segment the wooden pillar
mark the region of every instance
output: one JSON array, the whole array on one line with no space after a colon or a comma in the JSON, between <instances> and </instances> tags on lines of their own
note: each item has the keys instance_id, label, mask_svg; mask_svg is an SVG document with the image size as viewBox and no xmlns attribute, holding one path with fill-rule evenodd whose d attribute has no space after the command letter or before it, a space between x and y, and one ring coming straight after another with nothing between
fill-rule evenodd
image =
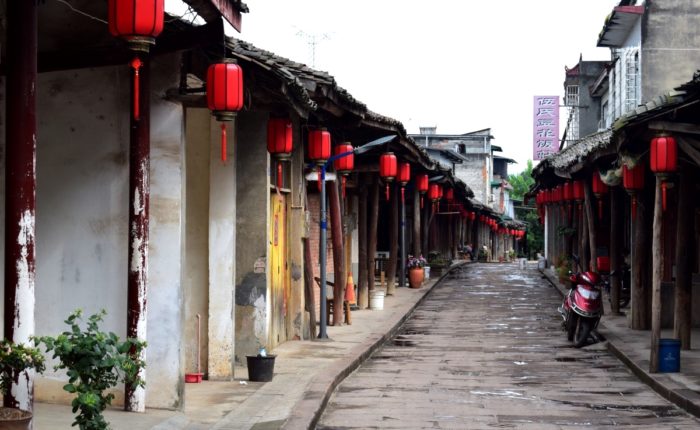
<instances>
[{"instance_id":1,"label":"wooden pillar","mask_svg":"<svg viewBox=\"0 0 700 430\"><path fill-rule=\"evenodd\" d=\"M399 245L398 247L399 237L399 198L396 184L392 182L391 186L392 190L390 200L389 247L389 260L386 266L386 272L387 288L386 295L393 295L395 291L396 274L397 268Z\"/></svg>"},{"instance_id":2,"label":"wooden pillar","mask_svg":"<svg viewBox=\"0 0 700 430\"><path fill-rule=\"evenodd\" d=\"M359 309L365 309L369 306L368 287L368 228L367 222L368 204L368 192L366 184L369 179L369 175L365 173L360 173L358 179L359 190L358 201L358 292L358 296L357 300Z\"/></svg>"},{"instance_id":3,"label":"wooden pillar","mask_svg":"<svg viewBox=\"0 0 700 430\"><path fill-rule=\"evenodd\" d=\"M328 182L331 223L331 229L333 253L334 271L333 304L333 318L332 325L337 326L342 326L344 319L344 308L343 304L347 277L344 254L343 217L341 209L340 194L340 181Z\"/></svg>"},{"instance_id":4,"label":"wooden pillar","mask_svg":"<svg viewBox=\"0 0 700 430\"><path fill-rule=\"evenodd\" d=\"M631 284L631 305L630 309L631 315L630 324L630 328L634 329L643 330L648 329L647 294L647 278L646 280L647 268L650 263L648 259L649 237L649 233L647 229L648 207L644 192L638 192L636 196L637 200L636 216L632 220L633 229L631 249L632 251Z\"/></svg>"},{"instance_id":5,"label":"wooden pillar","mask_svg":"<svg viewBox=\"0 0 700 430\"><path fill-rule=\"evenodd\" d=\"M12 1L6 3L7 21L7 56L6 60L7 79L5 88L7 93L6 110L6 159L5 226L4 241L5 245L4 304L4 338L17 343L30 344L31 337L35 334L35 244L36 172L36 130L37 32L37 1ZM12 385L9 395L4 396L4 406L33 411L34 370L24 371Z\"/></svg>"},{"instance_id":6,"label":"wooden pillar","mask_svg":"<svg viewBox=\"0 0 700 430\"><path fill-rule=\"evenodd\" d=\"M375 289L375 279L374 272L377 241L377 236L379 209L379 197L380 193L379 178L375 175L372 186L370 201L370 208L368 224L368 239L367 260L368 290L371 291Z\"/></svg>"},{"instance_id":7,"label":"wooden pillar","mask_svg":"<svg viewBox=\"0 0 700 430\"><path fill-rule=\"evenodd\" d=\"M596 216L594 206L595 202L591 182L590 180L583 180L585 198L584 203L585 217L587 221L589 241L590 263L589 267L594 271L597 271L597 242L595 222Z\"/></svg>"},{"instance_id":8,"label":"wooden pillar","mask_svg":"<svg viewBox=\"0 0 700 430\"><path fill-rule=\"evenodd\" d=\"M674 338L679 339L683 350L691 350L692 299L692 258L695 248L694 213L695 204L693 193L695 182L692 167L681 164L678 183L678 194L676 240L675 258L676 268L674 311Z\"/></svg>"},{"instance_id":9,"label":"wooden pillar","mask_svg":"<svg viewBox=\"0 0 700 430\"><path fill-rule=\"evenodd\" d=\"M652 274L652 318L650 364L649 371L653 373L658 372L659 359L658 352L658 348L661 331L661 285L663 273L663 253L662 230L662 181L660 177L656 177L656 180L653 219L652 248L652 265L653 269Z\"/></svg>"},{"instance_id":10,"label":"wooden pillar","mask_svg":"<svg viewBox=\"0 0 700 430\"><path fill-rule=\"evenodd\" d=\"M149 173L150 169L150 59L145 55L141 58L142 66L139 71L139 78L132 69L132 89L134 79L140 78L139 91L139 120L134 119L134 104L132 100L130 146L129 177L129 225L127 323L127 336L143 341L147 341L147 311L146 306L148 278L149 219L150 191ZM125 410L135 412L145 412L145 388L125 385ZM140 359L145 361L145 347L141 353ZM141 369L141 377L145 380L145 370Z\"/></svg>"},{"instance_id":11,"label":"wooden pillar","mask_svg":"<svg viewBox=\"0 0 700 430\"><path fill-rule=\"evenodd\" d=\"M306 237L301 239L303 240L305 289L304 293L305 305L305 309L309 314L309 324L310 328L309 333L309 339L316 339L316 318L315 295L315 285L313 273L313 263L311 249L309 242L309 238Z\"/></svg>"},{"instance_id":12,"label":"wooden pillar","mask_svg":"<svg viewBox=\"0 0 700 430\"><path fill-rule=\"evenodd\" d=\"M610 187L609 195L610 199L610 267L611 273L615 272L615 276L610 276L611 288L611 308L614 315L620 314L619 302L621 286L621 282L623 278L623 259L622 255L623 229L623 194L620 187Z\"/></svg>"},{"instance_id":13,"label":"wooden pillar","mask_svg":"<svg viewBox=\"0 0 700 430\"><path fill-rule=\"evenodd\" d=\"M421 244L421 216L420 203L421 197L417 187L414 187L413 208L413 245L412 250L415 257L422 255Z\"/></svg>"}]
</instances>

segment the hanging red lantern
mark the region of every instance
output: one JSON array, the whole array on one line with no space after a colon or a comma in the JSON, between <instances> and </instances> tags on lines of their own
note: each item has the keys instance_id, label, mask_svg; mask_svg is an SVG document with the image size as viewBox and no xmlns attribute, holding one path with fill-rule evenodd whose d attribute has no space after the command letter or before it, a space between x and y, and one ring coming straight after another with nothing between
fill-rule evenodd
<instances>
[{"instance_id":1,"label":"hanging red lantern","mask_svg":"<svg viewBox=\"0 0 700 430\"><path fill-rule=\"evenodd\" d=\"M674 137L662 135L652 138L650 152L650 161L651 169L662 181L662 200L663 210L666 211L667 199L667 183L669 176L677 170L677 144Z\"/></svg>"},{"instance_id":2,"label":"hanging red lantern","mask_svg":"<svg viewBox=\"0 0 700 430\"><path fill-rule=\"evenodd\" d=\"M398 181L401 186L401 199L402 203L405 202L405 188L406 184L410 181L411 171L410 167L410 163L406 162L400 162L398 168Z\"/></svg>"},{"instance_id":3,"label":"hanging red lantern","mask_svg":"<svg viewBox=\"0 0 700 430\"><path fill-rule=\"evenodd\" d=\"M423 195L428 191L429 187L429 178L427 174L420 174L416 176L415 184L420 194L421 204L421 208L423 208Z\"/></svg>"},{"instance_id":4,"label":"hanging red lantern","mask_svg":"<svg viewBox=\"0 0 700 430\"><path fill-rule=\"evenodd\" d=\"M448 186L445 192L445 198L448 203L452 203L454 200L454 189Z\"/></svg>"},{"instance_id":5,"label":"hanging red lantern","mask_svg":"<svg viewBox=\"0 0 700 430\"><path fill-rule=\"evenodd\" d=\"M287 160L291 157L291 153L293 148L292 128L292 124L290 120L286 118L271 118L268 120L267 135L267 150L277 161L276 180L278 189L283 187L283 174L282 161Z\"/></svg>"},{"instance_id":6,"label":"hanging red lantern","mask_svg":"<svg viewBox=\"0 0 700 430\"><path fill-rule=\"evenodd\" d=\"M594 194L598 200L598 215L599 219L602 219L603 211L603 196L607 195L609 188L602 180L599 172L594 172L592 178L592 190Z\"/></svg>"},{"instance_id":7,"label":"hanging red lantern","mask_svg":"<svg viewBox=\"0 0 700 430\"><path fill-rule=\"evenodd\" d=\"M337 157L334 161L334 168L337 173L341 175L341 182L342 196L346 197L346 180L348 176L354 168L354 150L352 146L349 142L338 144L334 149L334 156Z\"/></svg>"},{"instance_id":8,"label":"hanging red lantern","mask_svg":"<svg viewBox=\"0 0 700 430\"><path fill-rule=\"evenodd\" d=\"M127 43L129 48L136 51L149 52L150 46L155 44L155 38L162 32L164 23L164 0L108 0L108 21L109 31L113 36L123 38Z\"/></svg>"},{"instance_id":9,"label":"hanging red lantern","mask_svg":"<svg viewBox=\"0 0 700 430\"><path fill-rule=\"evenodd\" d=\"M623 186L632 199L632 214L633 218L636 218L636 206L637 208L636 194L644 188L644 166L638 165L631 169L626 166L628 165L623 165Z\"/></svg>"},{"instance_id":10,"label":"hanging red lantern","mask_svg":"<svg viewBox=\"0 0 700 430\"><path fill-rule=\"evenodd\" d=\"M380 156L380 177L382 177L386 184L386 200L389 201L390 192L390 188L389 183L393 181L396 178L398 169L397 164L397 159L395 155L391 152L387 152Z\"/></svg>"},{"instance_id":11,"label":"hanging red lantern","mask_svg":"<svg viewBox=\"0 0 700 430\"><path fill-rule=\"evenodd\" d=\"M563 199L567 201L569 201L573 199L573 191L572 182L568 181L564 183L563 188Z\"/></svg>"},{"instance_id":12,"label":"hanging red lantern","mask_svg":"<svg viewBox=\"0 0 700 430\"><path fill-rule=\"evenodd\" d=\"M324 128L319 129L309 130L308 139L308 156L317 166L317 179L318 189L321 190L322 181L324 181L321 166L323 166L330 157L331 149L331 134Z\"/></svg>"},{"instance_id":13,"label":"hanging red lantern","mask_svg":"<svg viewBox=\"0 0 700 430\"><path fill-rule=\"evenodd\" d=\"M227 154L226 121L232 121L237 113L243 106L243 76L242 69L236 64L235 60L225 58L222 62L210 65L207 74L207 86L206 90L208 107L210 109L217 120L222 122L221 145L221 160L225 162Z\"/></svg>"},{"instance_id":14,"label":"hanging red lantern","mask_svg":"<svg viewBox=\"0 0 700 430\"><path fill-rule=\"evenodd\" d=\"M573 194L573 199L579 202L583 201L584 199L584 185L582 180L577 180L572 183Z\"/></svg>"}]
</instances>

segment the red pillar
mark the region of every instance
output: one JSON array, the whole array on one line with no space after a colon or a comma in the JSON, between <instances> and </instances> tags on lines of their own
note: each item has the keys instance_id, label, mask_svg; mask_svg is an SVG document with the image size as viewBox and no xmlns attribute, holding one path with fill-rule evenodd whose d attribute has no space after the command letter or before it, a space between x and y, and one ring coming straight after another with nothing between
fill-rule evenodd
<instances>
[{"instance_id":1,"label":"red pillar","mask_svg":"<svg viewBox=\"0 0 700 430\"><path fill-rule=\"evenodd\" d=\"M34 312L35 304L35 234L36 170L36 91L37 69L37 6L35 1L9 1L7 5L7 42L6 163L6 203L5 242L4 337L18 343L28 343L35 330ZM19 407L26 410L33 410L33 371L21 376L12 389L13 395L4 397L4 406L9 407Z\"/></svg>"},{"instance_id":2,"label":"red pillar","mask_svg":"<svg viewBox=\"0 0 700 430\"><path fill-rule=\"evenodd\" d=\"M130 135L129 194L129 243L128 266L127 330L127 336L146 341L146 307L148 272L149 212L150 189L149 182L150 158L150 61L147 55L141 56L142 66L139 72L140 78L138 99L139 119L134 119L134 95L132 91ZM145 390L127 385L126 390L125 409L128 411L141 412L145 411ZM136 75L130 66L132 85ZM146 380L143 368L141 378Z\"/></svg>"}]
</instances>

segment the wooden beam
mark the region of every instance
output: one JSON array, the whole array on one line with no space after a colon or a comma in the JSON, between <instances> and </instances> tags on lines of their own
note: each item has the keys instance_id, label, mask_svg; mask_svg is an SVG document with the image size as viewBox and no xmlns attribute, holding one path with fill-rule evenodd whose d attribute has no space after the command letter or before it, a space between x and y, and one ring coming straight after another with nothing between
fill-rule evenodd
<instances>
[{"instance_id":1,"label":"wooden beam","mask_svg":"<svg viewBox=\"0 0 700 430\"><path fill-rule=\"evenodd\" d=\"M662 227L662 180L657 175L656 180L653 219L652 242L652 312L651 345L649 369L650 373L655 373L659 371L659 353L658 349L661 332L661 285L663 273L663 265L664 261L663 256Z\"/></svg>"},{"instance_id":2,"label":"wooden beam","mask_svg":"<svg viewBox=\"0 0 700 430\"><path fill-rule=\"evenodd\" d=\"M648 124L648 129L656 131L662 131L682 133L691 134L700 134L700 125L695 124L691 123L685 123L665 121L650 121Z\"/></svg>"}]
</instances>

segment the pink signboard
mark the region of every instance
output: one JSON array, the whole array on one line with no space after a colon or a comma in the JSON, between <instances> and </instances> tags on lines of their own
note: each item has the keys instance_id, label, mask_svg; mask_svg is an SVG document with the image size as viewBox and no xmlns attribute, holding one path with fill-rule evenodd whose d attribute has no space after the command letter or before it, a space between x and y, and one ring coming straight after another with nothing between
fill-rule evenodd
<instances>
[{"instance_id":1,"label":"pink signboard","mask_svg":"<svg viewBox=\"0 0 700 430\"><path fill-rule=\"evenodd\" d=\"M558 152L559 146L559 96L534 96L534 103L533 143L533 160L541 160L551 154Z\"/></svg>"}]
</instances>

